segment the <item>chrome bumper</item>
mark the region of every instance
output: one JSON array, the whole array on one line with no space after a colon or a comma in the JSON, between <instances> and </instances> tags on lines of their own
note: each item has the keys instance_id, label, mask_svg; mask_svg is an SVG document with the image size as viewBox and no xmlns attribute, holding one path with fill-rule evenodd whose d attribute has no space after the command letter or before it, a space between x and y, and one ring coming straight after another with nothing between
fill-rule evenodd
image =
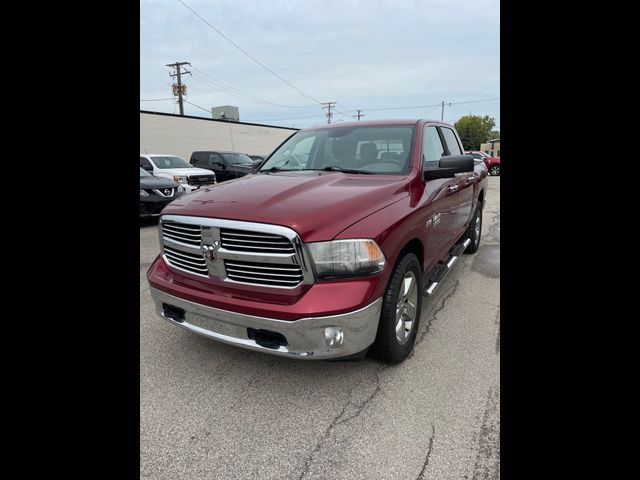
<instances>
[{"instance_id":1,"label":"chrome bumper","mask_svg":"<svg viewBox=\"0 0 640 480\"><path fill-rule=\"evenodd\" d=\"M372 344L376 337L382 302L381 297L364 308L348 313L330 316L305 318L294 321L288 321L242 314L190 302L165 293L150 286L151 294L158 314L172 323L188 330L221 342L244 348L271 354L306 359L324 359L344 357L361 352ZM270 348L260 345L248 335L248 328L267 330L279 333L287 339L287 345ZM342 345L330 347L325 337L325 327L340 327L343 333ZM184 310L184 320L178 321L165 315L163 303Z\"/></svg>"}]
</instances>

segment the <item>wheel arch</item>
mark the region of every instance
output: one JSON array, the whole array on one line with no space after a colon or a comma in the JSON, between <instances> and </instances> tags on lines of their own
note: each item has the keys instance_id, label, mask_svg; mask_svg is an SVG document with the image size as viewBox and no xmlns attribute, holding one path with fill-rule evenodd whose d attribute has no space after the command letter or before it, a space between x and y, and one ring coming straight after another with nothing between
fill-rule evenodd
<instances>
[{"instance_id":1,"label":"wheel arch","mask_svg":"<svg viewBox=\"0 0 640 480\"><path fill-rule=\"evenodd\" d=\"M404 253L414 253L417 257L423 270L425 266L424 263L425 255L425 251L423 242L416 236L404 244L397 257L395 263L397 263L402 257Z\"/></svg>"}]
</instances>

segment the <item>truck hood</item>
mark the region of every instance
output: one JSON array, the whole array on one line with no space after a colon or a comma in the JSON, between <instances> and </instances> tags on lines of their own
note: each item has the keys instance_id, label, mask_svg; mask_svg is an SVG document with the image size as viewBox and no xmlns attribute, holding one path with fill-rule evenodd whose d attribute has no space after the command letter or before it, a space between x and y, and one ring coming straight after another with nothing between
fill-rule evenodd
<instances>
[{"instance_id":1,"label":"truck hood","mask_svg":"<svg viewBox=\"0 0 640 480\"><path fill-rule=\"evenodd\" d=\"M238 220L282 225L294 229L305 242L330 240L347 227L380 209L409 195L409 177L400 176L348 174L337 172L302 171L251 175L199 189L174 201L164 210L163 214L188 215Z\"/></svg>"}]
</instances>

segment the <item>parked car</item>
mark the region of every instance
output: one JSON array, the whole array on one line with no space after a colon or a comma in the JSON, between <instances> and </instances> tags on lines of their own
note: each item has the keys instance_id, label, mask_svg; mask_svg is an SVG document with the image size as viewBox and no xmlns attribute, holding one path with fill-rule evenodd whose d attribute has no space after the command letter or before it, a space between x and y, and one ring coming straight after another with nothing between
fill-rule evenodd
<instances>
[{"instance_id":1,"label":"parked car","mask_svg":"<svg viewBox=\"0 0 640 480\"><path fill-rule=\"evenodd\" d=\"M249 156L243 153L223 151L197 151L192 153L190 160L191 165L204 169L208 169L216 174L216 178L220 182L237 178L242 177L251 173L255 173L254 162Z\"/></svg>"},{"instance_id":2,"label":"parked car","mask_svg":"<svg viewBox=\"0 0 640 480\"><path fill-rule=\"evenodd\" d=\"M433 120L387 120L331 124L300 130L283 143L256 174L220 188L206 189L178 199L166 207L159 221L160 253L146 274L158 314L173 324L221 342L261 352L301 359L360 358L369 350L375 357L392 364L405 360L413 348L421 316L423 295L432 296L463 252L471 254L478 251L482 227L482 213L488 188L487 167L464 153L454 126Z\"/></svg>"},{"instance_id":3,"label":"parked car","mask_svg":"<svg viewBox=\"0 0 640 480\"><path fill-rule=\"evenodd\" d=\"M266 160L268 156L256 155L249 155L249 157L253 160L253 164L254 170L258 170L260 167Z\"/></svg>"},{"instance_id":4,"label":"parked car","mask_svg":"<svg viewBox=\"0 0 640 480\"><path fill-rule=\"evenodd\" d=\"M140 217L158 216L164 207L172 201L184 194L184 190L182 186L176 182L168 179L154 176L142 168L140 168Z\"/></svg>"},{"instance_id":5,"label":"parked car","mask_svg":"<svg viewBox=\"0 0 640 480\"><path fill-rule=\"evenodd\" d=\"M482 159L487 167L488 171L490 175L499 176L500 174L500 157L494 157L490 156L483 152L479 151L467 151L466 154L470 154L476 159Z\"/></svg>"},{"instance_id":6,"label":"parked car","mask_svg":"<svg viewBox=\"0 0 640 480\"><path fill-rule=\"evenodd\" d=\"M181 157L173 155L149 154L140 154L140 167L153 174L153 176L167 178L177 182L182 186L186 193L190 193L204 185L216 184L216 178L215 174L209 170L202 169L194 167Z\"/></svg>"}]
</instances>

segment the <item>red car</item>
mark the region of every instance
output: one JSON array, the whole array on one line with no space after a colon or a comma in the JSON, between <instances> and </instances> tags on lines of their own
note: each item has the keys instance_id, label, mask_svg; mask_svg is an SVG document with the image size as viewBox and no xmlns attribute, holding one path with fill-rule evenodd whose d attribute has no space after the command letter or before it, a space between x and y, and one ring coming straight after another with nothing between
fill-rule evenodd
<instances>
[{"instance_id":1,"label":"red car","mask_svg":"<svg viewBox=\"0 0 640 480\"><path fill-rule=\"evenodd\" d=\"M500 176L500 157L492 157L483 152L479 151L467 151L464 153L471 155L476 159L483 160L488 170L490 175L496 176Z\"/></svg>"},{"instance_id":2,"label":"red car","mask_svg":"<svg viewBox=\"0 0 640 480\"><path fill-rule=\"evenodd\" d=\"M488 185L486 165L463 152L455 127L442 122L421 120L392 120L340 123L300 130L288 139L270 156L257 173L205 187L172 201L163 211L159 223L161 252L146 274L158 314L178 326L221 342L261 352L301 359L360 357L368 350L379 359L398 364L410 354L418 332L423 296L431 296L463 253L474 254L480 245L483 206Z\"/></svg>"}]
</instances>

